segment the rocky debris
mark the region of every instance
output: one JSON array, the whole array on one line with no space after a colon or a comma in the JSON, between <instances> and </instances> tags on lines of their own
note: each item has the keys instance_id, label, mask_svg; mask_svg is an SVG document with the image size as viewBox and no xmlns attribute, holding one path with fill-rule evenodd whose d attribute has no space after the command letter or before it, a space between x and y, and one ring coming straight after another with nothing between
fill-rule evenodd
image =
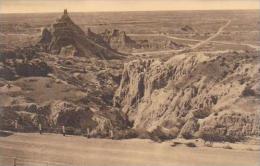
<instances>
[{"instance_id":1,"label":"rocky debris","mask_svg":"<svg viewBox=\"0 0 260 166\"><path fill-rule=\"evenodd\" d=\"M129 121L133 123L133 128L143 128L149 131L153 131L160 127L168 129L176 129L178 136L187 137L189 138L198 136L198 131L204 131L201 127L201 122L205 120L202 126L211 126L207 118L212 116L214 113L223 111L232 112L232 110L239 112L242 116L246 116L247 112L256 113L257 109L257 102L259 98L256 93L252 93L253 89L248 92L248 87L256 87L259 77L259 66L255 60L256 58L255 52L236 54L230 53L214 56L209 56L199 53L180 54L164 62L155 59L143 60L135 60L125 64L120 85L114 97L114 105L121 107L123 112L128 116ZM221 118L217 118L215 123L220 124L225 128L232 130L229 126L236 126L236 130L242 131L244 124L249 124L249 129L245 132L232 133L233 137L240 135L244 136L255 135L259 135L260 128L254 121L246 118L229 121L222 119L232 119L232 114L224 114ZM214 130L216 125L210 129ZM245 93L245 88L248 93Z\"/></svg>"},{"instance_id":2,"label":"rocky debris","mask_svg":"<svg viewBox=\"0 0 260 166\"><path fill-rule=\"evenodd\" d=\"M222 115L216 115L210 116L203 121L204 122L200 125L199 132L199 136L208 141L231 141L229 142L239 141L243 140L244 136L253 135L260 135L260 120L259 113L240 113L227 111L222 113L220 114Z\"/></svg>"},{"instance_id":3,"label":"rocky debris","mask_svg":"<svg viewBox=\"0 0 260 166\"><path fill-rule=\"evenodd\" d=\"M96 58L107 59L119 58L122 56L121 55L109 48L101 44L96 41L92 40L94 38L89 38L80 27L75 24L71 19L67 12L64 11L64 14L60 17L62 18L57 19L55 23L53 23L49 29L45 28L42 32L41 38L38 44L41 47L46 48L48 52L50 52L54 54L58 54L61 53L62 48L70 45L76 48L78 56L92 57Z\"/></svg>"},{"instance_id":4,"label":"rocky debris","mask_svg":"<svg viewBox=\"0 0 260 166\"><path fill-rule=\"evenodd\" d=\"M194 32L194 29L188 25L186 25L180 29L183 31L188 32Z\"/></svg>"},{"instance_id":5,"label":"rocky debris","mask_svg":"<svg viewBox=\"0 0 260 166\"><path fill-rule=\"evenodd\" d=\"M0 129L7 129L14 130L14 124L17 119L19 126L19 130L24 131L33 131L37 130L38 124L41 123L43 127L43 129L47 131L58 132L57 130L63 125L67 127L72 133L70 134L75 134L80 131L80 135L86 134L89 130L89 136L94 137L105 137L109 136L109 131L116 129L125 129L126 125L121 115L118 111L114 111L108 114L107 112L106 114L99 112L94 112L89 109L90 108L78 106L72 103L59 100L57 100L50 103L45 103L41 105L36 104L32 103L26 103L18 105L14 105L7 107L2 107L0 113Z\"/></svg>"},{"instance_id":6,"label":"rocky debris","mask_svg":"<svg viewBox=\"0 0 260 166\"><path fill-rule=\"evenodd\" d=\"M15 66L15 73L16 71L17 75L29 77L27 76L47 76L47 74L51 72L51 68L43 61L39 59L34 59L30 61L16 61Z\"/></svg>"},{"instance_id":7,"label":"rocky debris","mask_svg":"<svg viewBox=\"0 0 260 166\"><path fill-rule=\"evenodd\" d=\"M14 122L18 119L21 131L36 131L39 123L42 123L43 128L51 132L59 132L55 130L63 125L69 128L70 132L83 135L87 133L88 128L90 132L90 136L97 137L107 137L111 129L124 129L128 125L126 119L122 113L116 109L112 109L112 102L113 94L120 81L122 62L117 59L113 59L117 54L110 47L101 46L90 39L78 28L72 24L74 24L66 14L52 27L44 29L42 38L38 44L34 46L15 50L1 54L0 72L1 76L1 83L0 92L4 97L0 102L0 108L2 112L2 120L1 129L14 129ZM63 44L63 37L68 37L70 43L75 38L76 43ZM89 51L89 56L80 54L80 49ZM58 55L49 54L57 49L60 50ZM42 52L45 46L48 53ZM68 31L65 32L66 29L62 29L63 25ZM8 83L5 80L13 80ZM107 61L110 58L114 60ZM80 43L76 42L81 39ZM80 45L85 47L78 47Z\"/></svg>"},{"instance_id":8,"label":"rocky debris","mask_svg":"<svg viewBox=\"0 0 260 166\"><path fill-rule=\"evenodd\" d=\"M105 47L110 48L111 48L111 47L108 42L109 41L105 41L104 37L101 32L101 34L94 33L93 30L92 32L90 28L88 28L87 35L87 37L94 41L95 42Z\"/></svg>"},{"instance_id":9,"label":"rocky debris","mask_svg":"<svg viewBox=\"0 0 260 166\"><path fill-rule=\"evenodd\" d=\"M45 53L36 53L37 57L28 58L25 56L20 56L19 52L14 51L11 57L6 58L1 64L3 71L3 78L1 81L0 93L4 96L4 100L0 100L0 110L2 111L0 119L0 129L14 130L14 126L15 120L18 120L19 127L19 131L37 131L40 122L44 130L50 132L60 132L60 128L63 124L70 134L84 135L90 132L88 136L95 137L108 137L110 133L109 131L115 129L122 130L128 126L126 118L119 110L112 108L112 102L113 94L119 83L120 79L122 64L120 60L111 60L111 64L105 60L91 59L74 55L75 47L71 45L67 45L61 50L60 54L55 56ZM9 78L14 77L14 80L6 83ZM12 73L7 74L6 69Z\"/></svg>"},{"instance_id":10,"label":"rocky debris","mask_svg":"<svg viewBox=\"0 0 260 166\"><path fill-rule=\"evenodd\" d=\"M149 48L150 46L150 44L148 40L146 39L144 40L138 40L137 43L138 44L140 48Z\"/></svg>"},{"instance_id":11,"label":"rocky debris","mask_svg":"<svg viewBox=\"0 0 260 166\"><path fill-rule=\"evenodd\" d=\"M78 50L72 45L67 45L69 46L62 47L62 48L59 54L63 56L70 57L78 56Z\"/></svg>"},{"instance_id":12,"label":"rocky debris","mask_svg":"<svg viewBox=\"0 0 260 166\"><path fill-rule=\"evenodd\" d=\"M196 118L192 118L188 119L181 129L180 133L178 134L181 136L187 139L193 138L193 136L196 132L197 130L198 132L199 125Z\"/></svg>"},{"instance_id":13,"label":"rocky debris","mask_svg":"<svg viewBox=\"0 0 260 166\"><path fill-rule=\"evenodd\" d=\"M0 129L3 130L17 130L27 132L37 131L39 122L45 127L49 126L47 119L43 116L39 114L23 111L18 112L16 111L12 111L0 108ZM15 129L15 121L17 121L18 122L17 129Z\"/></svg>"},{"instance_id":14,"label":"rocky debris","mask_svg":"<svg viewBox=\"0 0 260 166\"><path fill-rule=\"evenodd\" d=\"M182 43L178 41L170 40L163 40L159 37L160 38L151 38L148 40L136 40L137 45L138 46L134 48L138 49L159 50L171 49L178 50L190 47L189 45Z\"/></svg>"}]
</instances>

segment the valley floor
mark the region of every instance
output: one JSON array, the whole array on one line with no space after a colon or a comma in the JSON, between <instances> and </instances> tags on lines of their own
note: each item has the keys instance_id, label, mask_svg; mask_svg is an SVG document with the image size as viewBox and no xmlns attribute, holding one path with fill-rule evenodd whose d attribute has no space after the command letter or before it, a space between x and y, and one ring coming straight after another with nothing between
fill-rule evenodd
<instances>
[{"instance_id":1,"label":"valley floor","mask_svg":"<svg viewBox=\"0 0 260 166\"><path fill-rule=\"evenodd\" d=\"M46 134L40 135L37 133L15 133L9 136L0 136L0 165L9 166L13 166L15 156L16 158L16 166L26 165L27 166L44 166L48 165L55 166L68 166L74 165L81 166L86 165L119 166L123 165L126 166L141 165L158 166L162 165L195 166L199 165L202 166L223 166L227 165L242 166L255 166L260 164L259 156L260 152L259 149L253 149L260 146L256 144L255 145L242 143L238 144L231 144L233 149L224 149L223 143L221 148L221 143L215 144L211 147L200 146L199 142L196 147L187 147L180 139L181 144L172 147L173 142L178 140L176 140L160 143L153 142L149 140L134 139L126 140L92 139L88 139L84 137L76 136L69 136L63 137L62 135L54 134Z\"/></svg>"}]
</instances>

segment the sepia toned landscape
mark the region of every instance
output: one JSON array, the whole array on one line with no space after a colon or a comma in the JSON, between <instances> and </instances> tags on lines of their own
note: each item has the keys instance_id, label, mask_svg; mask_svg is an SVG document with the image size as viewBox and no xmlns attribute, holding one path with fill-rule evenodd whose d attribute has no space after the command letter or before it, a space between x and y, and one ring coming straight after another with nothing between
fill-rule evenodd
<instances>
[{"instance_id":1,"label":"sepia toned landscape","mask_svg":"<svg viewBox=\"0 0 260 166\"><path fill-rule=\"evenodd\" d=\"M122 165L131 166L140 165L185 166L189 165L200 166L232 166L259 166L260 144L260 83L260 65L259 61L260 41L260 16L258 10L214 10L198 11L96 12L70 12L69 8L59 13L18 13L0 14L0 165L9 166L17 165L36 166L49 166Z\"/></svg>"}]
</instances>

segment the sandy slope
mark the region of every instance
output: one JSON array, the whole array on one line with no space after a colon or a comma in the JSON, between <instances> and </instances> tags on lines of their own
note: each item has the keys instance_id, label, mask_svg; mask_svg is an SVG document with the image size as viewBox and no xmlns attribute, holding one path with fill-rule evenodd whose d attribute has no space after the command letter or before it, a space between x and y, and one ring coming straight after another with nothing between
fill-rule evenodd
<instances>
[{"instance_id":1,"label":"sandy slope","mask_svg":"<svg viewBox=\"0 0 260 166\"><path fill-rule=\"evenodd\" d=\"M195 165L209 165L214 166L233 165L237 166L248 165L259 165L259 151L233 150L217 148L201 147L191 148L181 145L175 147L171 147L169 142L163 143L155 143L148 140L137 140L139 139L116 141L117 140L94 139L87 139L83 137L69 136L64 137L60 135L50 134L39 135L35 133L29 134L21 133L17 133L7 137L0 137L0 165L4 165L8 166L13 164L13 157L17 157L17 165L81 165L103 165L101 166L110 165L116 166L126 165L143 165L155 166L162 165L176 165L180 166Z\"/></svg>"}]
</instances>

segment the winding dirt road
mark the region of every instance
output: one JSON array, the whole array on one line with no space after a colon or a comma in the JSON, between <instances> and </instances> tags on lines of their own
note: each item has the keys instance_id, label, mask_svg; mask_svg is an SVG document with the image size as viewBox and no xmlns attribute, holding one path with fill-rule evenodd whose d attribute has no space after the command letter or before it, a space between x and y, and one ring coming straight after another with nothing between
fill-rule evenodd
<instances>
[{"instance_id":1,"label":"winding dirt road","mask_svg":"<svg viewBox=\"0 0 260 166\"><path fill-rule=\"evenodd\" d=\"M197 48L208 43L215 38L220 34L221 34L226 27L231 23L231 20L228 20L226 24L219 28L220 29L216 32L218 33L216 33L205 40L200 42L197 44L191 47L192 50Z\"/></svg>"},{"instance_id":2,"label":"winding dirt road","mask_svg":"<svg viewBox=\"0 0 260 166\"><path fill-rule=\"evenodd\" d=\"M231 20L227 20L226 24L220 27L216 33L205 40L203 40L184 38L176 37L168 35L162 34L127 34L130 36L141 36L160 37L165 37L171 39L181 40L186 41L199 42L188 49L174 50L169 50L153 51L139 52L133 53L131 54L136 55L151 54L149 55L156 54L163 54L176 53L180 53L186 51L190 51L209 43L223 44L232 45L236 45L247 46L257 50L260 50L260 46L250 44L246 43L237 43L231 42L217 41L213 41L213 39L214 39L220 35L226 27L228 27L231 22Z\"/></svg>"},{"instance_id":3,"label":"winding dirt road","mask_svg":"<svg viewBox=\"0 0 260 166\"><path fill-rule=\"evenodd\" d=\"M75 166L73 165L82 166L86 165L97 166L123 166L149 166L185 166L189 165L196 166L221 166L226 165L233 166L253 166L259 164L259 151L250 151L242 150L202 147L191 148L181 145L175 147L171 147L169 142L161 143L155 143L149 140L142 140L138 139L126 140L89 139L77 136L69 136L63 137L62 135L52 134L46 134L40 135L37 133L14 133L16 134L6 137L0 137L0 165L9 166L13 166L14 157L16 157L17 166L25 165L28 166Z\"/></svg>"}]
</instances>

